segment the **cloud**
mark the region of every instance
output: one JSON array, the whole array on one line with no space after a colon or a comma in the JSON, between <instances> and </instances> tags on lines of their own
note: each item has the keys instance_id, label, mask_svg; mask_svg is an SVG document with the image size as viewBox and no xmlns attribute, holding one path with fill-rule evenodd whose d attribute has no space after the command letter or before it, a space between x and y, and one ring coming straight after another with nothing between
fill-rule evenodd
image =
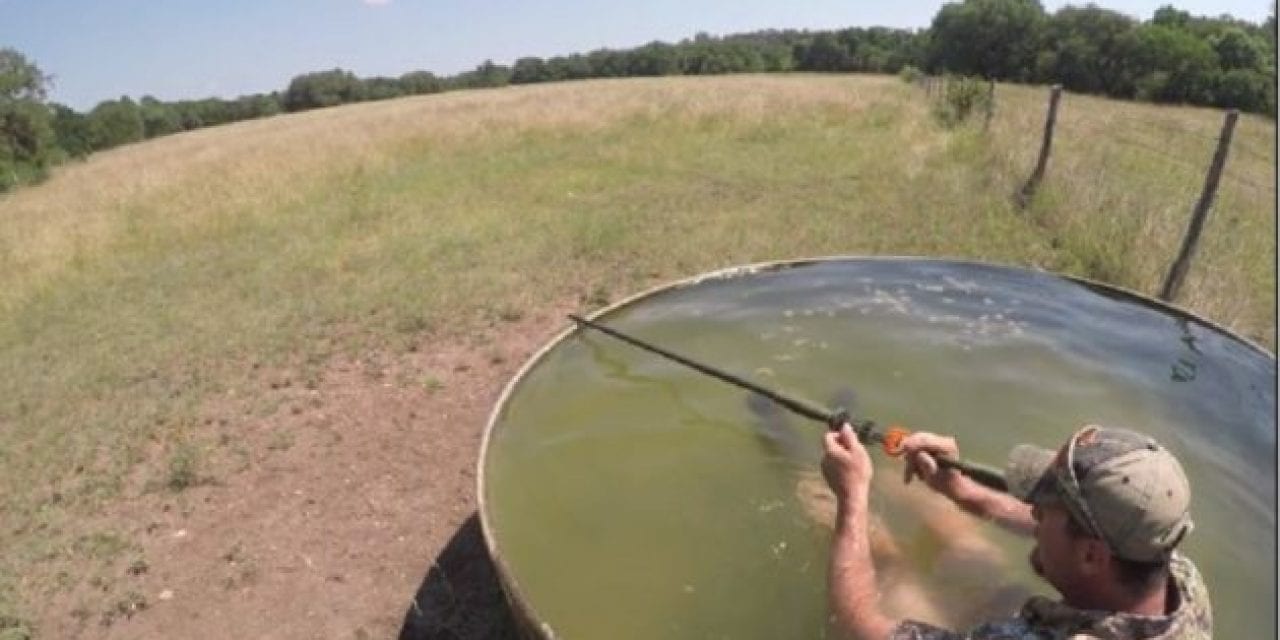
<instances>
[{"instance_id":1,"label":"cloud","mask_svg":"<svg viewBox=\"0 0 1280 640\"><path fill-rule=\"evenodd\" d=\"M384 6L390 4L392 0L362 0L363 4L370 6Z\"/></svg>"}]
</instances>

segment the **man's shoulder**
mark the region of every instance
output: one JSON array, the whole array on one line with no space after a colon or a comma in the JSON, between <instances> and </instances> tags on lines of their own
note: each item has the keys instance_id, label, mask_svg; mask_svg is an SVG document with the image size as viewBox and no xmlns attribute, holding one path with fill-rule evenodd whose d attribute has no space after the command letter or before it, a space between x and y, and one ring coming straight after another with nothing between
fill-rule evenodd
<instances>
[{"instance_id":1,"label":"man's shoulder","mask_svg":"<svg viewBox=\"0 0 1280 640\"><path fill-rule=\"evenodd\" d=\"M903 621L895 628L889 640L1064 640L1068 638L1105 638L1110 640L1148 639L1171 640L1204 640L1212 637L1212 612L1207 590L1197 568L1189 558L1176 554L1169 565L1180 600L1178 609L1169 616L1153 617L1080 610L1041 596L1031 597L1015 617L988 622L965 632L958 632L915 621Z\"/></svg>"},{"instance_id":2,"label":"man's shoulder","mask_svg":"<svg viewBox=\"0 0 1280 640\"><path fill-rule=\"evenodd\" d=\"M903 621L894 630L889 640L1052 640L1056 637L1042 629L1038 629L1019 616L1008 619L986 623L966 632L959 632L913 621Z\"/></svg>"},{"instance_id":3,"label":"man's shoulder","mask_svg":"<svg viewBox=\"0 0 1280 640\"><path fill-rule=\"evenodd\" d=\"M1209 638L1212 633L1212 607L1207 588L1196 566L1189 558L1175 553L1170 564L1170 571L1173 576L1180 599L1178 610L1174 615L1176 621L1170 638Z\"/></svg>"}]
</instances>

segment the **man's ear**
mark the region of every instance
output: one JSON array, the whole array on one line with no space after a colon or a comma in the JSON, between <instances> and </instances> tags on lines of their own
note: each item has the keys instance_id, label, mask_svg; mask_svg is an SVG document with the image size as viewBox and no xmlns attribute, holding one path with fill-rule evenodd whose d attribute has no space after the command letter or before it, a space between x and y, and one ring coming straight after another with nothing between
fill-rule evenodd
<instances>
[{"instance_id":1,"label":"man's ear","mask_svg":"<svg viewBox=\"0 0 1280 640\"><path fill-rule=\"evenodd\" d=\"M1081 572L1088 576L1098 576L1109 570L1111 562L1111 553L1105 542L1097 538L1089 537L1078 540L1076 546L1076 560Z\"/></svg>"}]
</instances>

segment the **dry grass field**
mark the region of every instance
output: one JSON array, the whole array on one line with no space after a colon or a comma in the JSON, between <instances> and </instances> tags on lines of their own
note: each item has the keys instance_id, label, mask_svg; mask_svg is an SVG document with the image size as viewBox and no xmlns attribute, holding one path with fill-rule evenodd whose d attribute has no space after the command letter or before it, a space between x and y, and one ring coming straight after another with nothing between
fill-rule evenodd
<instances>
[{"instance_id":1,"label":"dry grass field","mask_svg":"<svg viewBox=\"0 0 1280 640\"><path fill-rule=\"evenodd\" d=\"M190 132L113 150L61 168L44 184L0 197L0 548L0 630L43 637L381 637L394 634L419 578L474 504L469 473L484 413L519 361L560 327L560 312L593 307L660 282L732 264L809 256L886 254L960 257L1067 272L1154 293L1172 260L1214 148L1221 112L1064 96L1053 155L1042 191L1026 213L1010 201L1036 159L1047 93L1043 88L1000 86L992 127L941 128L921 90L889 77L789 75L589 81L451 93L340 107ZM1218 199L1179 304L1275 349L1275 124L1243 115ZM296 498L307 522L265 513ZM306 583L325 560L335 567Z\"/></svg>"}]
</instances>

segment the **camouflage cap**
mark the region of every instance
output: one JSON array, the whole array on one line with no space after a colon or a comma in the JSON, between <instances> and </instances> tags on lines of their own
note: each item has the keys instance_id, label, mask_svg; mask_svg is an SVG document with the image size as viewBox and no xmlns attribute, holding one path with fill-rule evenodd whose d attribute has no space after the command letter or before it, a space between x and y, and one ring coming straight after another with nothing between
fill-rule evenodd
<instances>
[{"instance_id":1,"label":"camouflage cap","mask_svg":"<svg viewBox=\"0 0 1280 640\"><path fill-rule=\"evenodd\" d=\"M1080 525L1103 540L1117 557L1137 561L1154 561L1166 558L1193 527L1189 512L1190 488L1182 467L1172 454L1150 437L1130 430L1087 425L1075 433L1057 453L1028 445L1020 445L1011 452L1006 475L1011 493L1026 502L1032 503L1057 495Z\"/></svg>"}]
</instances>

